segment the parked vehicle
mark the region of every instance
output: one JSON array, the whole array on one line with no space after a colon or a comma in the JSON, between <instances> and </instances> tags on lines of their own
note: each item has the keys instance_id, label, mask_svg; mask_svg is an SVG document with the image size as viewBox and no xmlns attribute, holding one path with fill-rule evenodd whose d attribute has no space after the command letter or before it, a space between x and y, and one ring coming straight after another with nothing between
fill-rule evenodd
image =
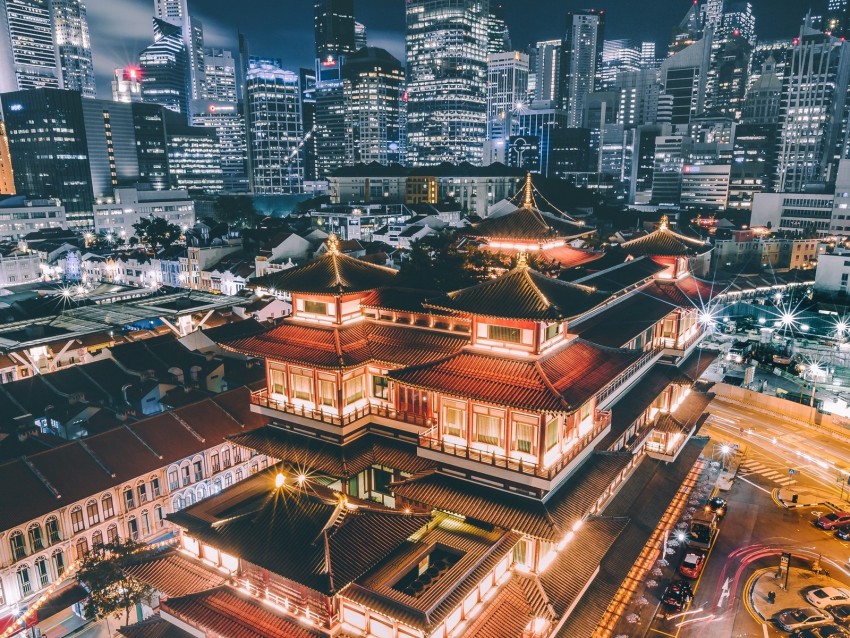
<instances>
[{"instance_id":1,"label":"parked vehicle","mask_svg":"<svg viewBox=\"0 0 850 638\"><path fill-rule=\"evenodd\" d=\"M716 497L709 500L704 507L705 512L713 512L720 519L724 518L726 513L728 504L726 499L720 497Z\"/></svg>"},{"instance_id":2,"label":"parked vehicle","mask_svg":"<svg viewBox=\"0 0 850 638\"><path fill-rule=\"evenodd\" d=\"M809 591L804 595L807 602L820 609L825 609L835 605L844 604L850 604L850 590L844 588L830 587L824 587Z\"/></svg>"},{"instance_id":3,"label":"parked vehicle","mask_svg":"<svg viewBox=\"0 0 850 638\"><path fill-rule=\"evenodd\" d=\"M846 624L850 623L850 604L838 604L830 608L830 614L834 617L835 621L841 624Z\"/></svg>"},{"instance_id":4,"label":"parked vehicle","mask_svg":"<svg viewBox=\"0 0 850 638\"><path fill-rule=\"evenodd\" d=\"M712 511L704 512L695 514L692 520L686 542L689 547L708 550L711 546L716 530L718 516Z\"/></svg>"},{"instance_id":5,"label":"parked vehicle","mask_svg":"<svg viewBox=\"0 0 850 638\"><path fill-rule=\"evenodd\" d=\"M776 621L779 627L784 630L789 632L801 629L829 624L833 620L831 615L825 611L811 607L806 607L787 610L781 613L776 616Z\"/></svg>"},{"instance_id":6,"label":"parked vehicle","mask_svg":"<svg viewBox=\"0 0 850 638\"><path fill-rule=\"evenodd\" d=\"M846 540L844 541L850 540L850 525L846 525L836 529L835 536L841 540Z\"/></svg>"},{"instance_id":7,"label":"parked vehicle","mask_svg":"<svg viewBox=\"0 0 850 638\"><path fill-rule=\"evenodd\" d=\"M732 344L727 355L727 360L736 363L743 363L749 357L753 350L753 342L746 340L735 340Z\"/></svg>"},{"instance_id":8,"label":"parked vehicle","mask_svg":"<svg viewBox=\"0 0 850 638\"><path fill-rule=\"evenodd\" d=\"M689 583L680 579L670 584L665 591L662 597L662 601L666 607L675 611L682 611L693 598L693 592Z\"/></svg>"},{"instance_id":9,"label":"parked vehicle","mask_svg":"<svg viewBox=\"0 0 850 638\"><path fill-rule=\"evenodd\" d=\"M792 638L850 638L850 633L845 629L836 625L828 624L817 627L814 627L796 630L792 634Z\"/></svg>"},{"instance_id":10,"label":"parked vehicle","mask_svg":"<svg viewBox=\"0 0 850 638\"><path fill-rule=\"evenodd\" d=\"M841 511L837 512L833 512L820 517L820 518L815 521L815 526L821 529L828 530L832 530L845 525L850 524L850 513Z\"/></svg>"},{"instance_id":11,"label":"parked vehicle","mask_svg":"<svg viewBox=\"0 0 850 638\"><path fill-rule=\"evenodd\" d=\"M685 554L679 567L679 572L683 577L691 579L697 579L701 573L707 558L707 552L700 550L688 550Z\"/></svg>"}]
</instances>

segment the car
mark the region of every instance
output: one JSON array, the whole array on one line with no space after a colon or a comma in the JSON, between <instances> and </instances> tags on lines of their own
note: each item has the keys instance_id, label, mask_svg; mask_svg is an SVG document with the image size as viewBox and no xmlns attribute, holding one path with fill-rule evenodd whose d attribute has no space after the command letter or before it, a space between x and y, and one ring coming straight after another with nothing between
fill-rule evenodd
<instances>
[{"instance_id":1,"label":"car","mask_svg":"<svg viewBox=\"0 0 850 638\"><path fill-rule=\"evenodd\" d=\"M792 638L850 638L850 633L845 629L833 624L822 625L822 626L799 629L792 633Z\"/></svg>"},{"instance_id":2,"label":"car","mask_svg":"<svg viewBox=\"0 0 850 638\"><path fill-rule=\"evenodd\" d=\"M833 620L831 615L823 610L810 607L785 610L776 616L776 622L781 629L790 632L795 630L829 624Z\"/></svg>"},{"instance_id":3,"label":"car","mask_svg":"<svg viewBox=\"0 0 850 638\"><path fill-rule=\"evenodd\" d=\"M833 512L820 517L815 522L815 526L824 530L832 530L845 525L850 524L850 513L842 511L837 512Z\"/></svg>"},{"instance_id":4,"label":"car","mask_svg":"<svg viewBox=\"0 0 850 638\"><path fill-rule=\"evenodd\" d=\"M836 605L850 603L850 590L842 588L830 587L817 588L809 591L804 595L807 602L820 609L824 609Z\"/></svg>"},{"instance_id":5,"label":"car","mask_svg":"<svg viewBox=\"0 0 850 638\"><path fill-rule=\"evenodd\" d=\"M706 512L714 512L720 520L726 515L726 513L728 504L726 499L720 497L716 497L709 500L706 504L704 508Z\"/></svg>"},{"instance_id":6,"label":"car","mask_svg":"<svg viewBox=\"0 0 850 638\"><path fill-rule=\"evenodd\" d=\"M675 611L682 611L693 598L693 592L689 583L683 580L679 580L671 583L665 591L662 597L662 601L665 606Z\"/></svg>"},{"instance_id":7,"label":"car","mask_svg":"<svg viewBox=\"0 0 850 638\"><path fill-rule=\"evenodd\" d=\"M850 525L846 525L836 529L835 536L841 540L850 540Z\"/></svg>"},{"instance_id":8,"label":"car","mask_svg":"<svg viewBox=\"0 0 850 638\"><path fill-rule=\"evenodd\" d=\"M846 603L844 604L840 604L830 607L830 614L834 617L835 621L841 624L848 624L850 621L850 604Z\"/></svg>"},{"instance_id":9,"label":"car","mask_svg":"<svg viewBox=\"0 0 850 638\"><path fill-rule=\"evenodd\" d=\"M700 575L707 557L706 551L688 549L685 554L679 567L679 572L683 577L691 579L697 579Z\"/></svg>"}]
</instances>

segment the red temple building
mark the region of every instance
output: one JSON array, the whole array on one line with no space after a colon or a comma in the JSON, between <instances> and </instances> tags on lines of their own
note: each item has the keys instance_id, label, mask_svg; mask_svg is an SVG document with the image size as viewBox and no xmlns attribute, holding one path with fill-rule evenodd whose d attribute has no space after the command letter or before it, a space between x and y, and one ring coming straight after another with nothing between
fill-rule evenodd
<instances>
[{"instance_id":1,"label":"red temple building","mask_svg":"<svg viewBox=\"0 0 850 638\"><path fill-rule=\"evenodd\" d=\"M156 571L141 565L136 573L161 592L159 627L164 620L195 636L373 636L381 638L590 636L606 620L616 589L702 451L706 439L692 436L704 403L690 388L709 361L696 347L703 333L688 264L703 248L663 225L655 233L621 246L623 258L572 283L530 269L521 251L517 267L481 284L446 294L394 287L396 272L343 255L331 238L327 252L310 264L274 274L274 288L292 295L293 314L269 331L224 344L229 349L266 360L266 388L252 394L252 409L271 419L271 425L230 437L230 442L279 461L275 466L169 517L181 531L181 552L165 558ZM193 569L207 570L219 580L196 578L190 591L173 586ZM652 494L651 506L636 507L643 493ZM508 215L530 218L528 206Z\"/></svg>"}]
</instances>

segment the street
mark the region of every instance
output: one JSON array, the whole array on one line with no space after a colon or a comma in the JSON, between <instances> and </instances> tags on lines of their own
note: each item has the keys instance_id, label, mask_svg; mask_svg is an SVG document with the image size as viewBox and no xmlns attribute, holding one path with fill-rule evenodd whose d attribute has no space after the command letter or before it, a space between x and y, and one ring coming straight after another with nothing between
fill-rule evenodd
<instances>
[{"instance_id":1,"label":"street","mask_svg":"<svg viewBox=\"0 0 850 638\"><path fill-rule=\"evenodd\" d=\"M819 581L809 570L816 559L844 584L850 584L847 559L850 555L850 544L814 527L815 514L833 511L828 505L788 509L776 498L780 492L806 492L837 505L849 495L836 481L840 471L850 469L850 451L846 443L829 435L748 407L726 403L715 399L708 407L709 416L701 432L713 438L705 453L719 464L726 462L721 451L738 446L743 456L731 490L719 494L729 500L728 513L723 521L701 577L693 584L694 600L685 612L666 617L667 611L660 607L646 636L684 638L730 636L737 638L787 635L771 623L765 624L757 617L747 596L754 575L765 568L776 570L781 552L792 553L792 568L803 568L815 584ZM674 573L684 553L684 546L666 557ZM661 594L671 579L667 578L658 588L657 595ZM806 604L799 595L799 606Z\"/></svg>"}]
</instances>

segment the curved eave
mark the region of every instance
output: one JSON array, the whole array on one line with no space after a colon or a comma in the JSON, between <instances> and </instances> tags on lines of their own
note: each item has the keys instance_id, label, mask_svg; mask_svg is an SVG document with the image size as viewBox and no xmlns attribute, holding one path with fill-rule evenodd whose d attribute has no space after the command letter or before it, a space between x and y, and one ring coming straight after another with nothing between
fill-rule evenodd
<instances>
[{"instance_id":1,"label":"curved eave","mask_svg":"<svg viewBox=\"0 0 850 638\"><path fill-rule=\"evenodd\" d=\"M430 308L446 312L450 314L462 316L472 316L493 319L499 319L515 321L561 321L572 318L558 313L534 316L515 316L499 315L482 313L466 310L455 309L437 305L427 304L423 304L425 308ZM572 317L579 316L574 314Z\"/></svg>"}]
</instances>

